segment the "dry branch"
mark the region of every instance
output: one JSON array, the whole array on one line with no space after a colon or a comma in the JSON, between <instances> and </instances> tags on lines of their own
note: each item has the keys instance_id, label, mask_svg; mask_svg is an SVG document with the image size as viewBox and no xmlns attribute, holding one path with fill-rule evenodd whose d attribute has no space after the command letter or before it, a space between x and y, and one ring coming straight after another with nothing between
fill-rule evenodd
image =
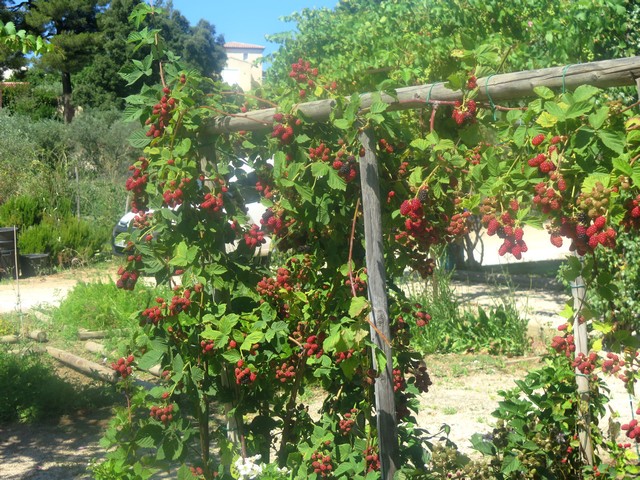
<instances>
[{"instance_id":1,"label":"dry branch","mask_svg":"<svg viewBox=\"0 0 640 480\"><path fill-rule=\"evenodd\" d=\"M45 331L39 330L35 330L28 333L27 336L31 339L36 341L42 343L47 341L47 335Z\"/></svg>"},{"instance_id":2,"label":"dry branch","mask_svg":"<svg viewBox=\"0 0 640 480\"><path fill-rule=\"evenodd\" d=\"M14 344L19 342L19 337L16 335L3 335L5 336L0 336L0 343L3 344Z\"/></svg>"},{"instance_id":3,"label":"dry branch","mask_svg":"<svg viewBox=\"0 0 640 480\"><path fill-rule=\"evenodd\" d=\"M120 336L124 334L124 331L119 329L113 329L115 330L103 331L98 331L78 330L78 340L100 339L113 336Z\"/></svg>"},{"instance_id":4,"label":"dry branch","mask_svg":"<svg viewBox=\"0 0 640 480\"><path fill-rule=\"evenodd\" d=\"M640 56L617 59L494 75L477 79L478 90L478 100L497 101L518 99L532 96L534 87L545 86L554 89L572 89L585 84L603 88L636 85L636 79L640 77ZM396 89L395 96L382 93L382 101L389 105L389 110L402 110L424 108L427 102L450 101L462 99L462 92L448 89L443 82ZM217 117L207 129L206 134L227 133L241 131L254 131L267 129L271 127L276 109L272 108L228 116ZM298 104L297 109L311 121L327 121L337 101L329 99ZM371 93L361 94L361 109L368 109L376 96Z\"/></svg>"}]
</instances>

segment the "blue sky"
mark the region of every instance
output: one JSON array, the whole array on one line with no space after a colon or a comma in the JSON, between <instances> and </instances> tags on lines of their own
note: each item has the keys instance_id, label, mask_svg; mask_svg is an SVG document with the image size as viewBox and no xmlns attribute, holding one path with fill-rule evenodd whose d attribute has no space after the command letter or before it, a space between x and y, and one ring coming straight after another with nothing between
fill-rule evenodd
<instances>
[{"instance_id":1,"label":"blue sky","mask_svg":"<svg viewBox=\"0 0 640 480\"><path fill-rule=\"evenodd\" d=\"M276 44L270 43L265 40L265 35L292 30L295 26L281 22L278 18L306 8L320 8L324 7L333 8L338 4L339 0L173 0L173 6L183 14L192 24L196 24L200 19L204 19L215 25L217 33L224 35L225 41L232 41L262 45L266 47L265 54L271 53L277 48Z\"/></svg>"}]
</instances>

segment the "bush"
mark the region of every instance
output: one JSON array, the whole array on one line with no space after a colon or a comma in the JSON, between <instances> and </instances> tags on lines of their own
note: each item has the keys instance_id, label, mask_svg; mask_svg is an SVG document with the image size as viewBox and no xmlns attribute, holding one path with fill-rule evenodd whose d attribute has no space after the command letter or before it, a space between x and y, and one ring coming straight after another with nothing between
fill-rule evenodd
<instances>
[{"instance_id":1,"label":"bush","mask_svg":"<svg viewBox=\"0 0 640 480\"><path fill-rule=\"evenodd\" d=\"M33 225L21 231L18 236L18 248L21 254L49 253L53 253L57 244L57 233L50 225L44 224L40 224L36 225Z\"/></svg>"},{"instance_id":2,"label":"bush","mask_svg":"<svg viewBox=\"0 0 640 480\"><path fill-rule=\"evenodd\" d=\"M30 227L36 225L41 221L43 213L42 207L38 199L28 195L21 195L10 199L0 206L0 225L7 226L15 226L23 228Z\"/></svg>"},{"instance_id":3,"label":"bush","mask_svg":"<svg viewBox=\"0 0 640 480\"><path fill-rule=\"evenodd\" d=\"M56 254L60 259L63 265L68 263L74 258L78 258L84 262L90 260L94 255L102 250L104 245L108 242L109 236L109 231L102 228L98 228L86 221L75 217L68 217L60 222L58 226L59 237Z\"/></svg>"}]
</instances>

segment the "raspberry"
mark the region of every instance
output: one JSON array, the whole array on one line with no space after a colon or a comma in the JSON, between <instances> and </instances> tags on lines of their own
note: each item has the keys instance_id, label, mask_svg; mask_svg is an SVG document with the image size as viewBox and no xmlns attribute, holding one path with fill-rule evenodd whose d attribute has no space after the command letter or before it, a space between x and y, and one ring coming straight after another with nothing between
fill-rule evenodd
<instances>
[{"instance_id":1,"label":"raspberry","mask_svg":"<svg viewBox=\"0 0 640 480\"><path fill-rule=\"evenodd\" d=\"M518 228L515 229L514 234L516 240L518 241L522 241L523 235L524 234L523 229L518 227Z\"/></svg>"},{"instance_id":2,"label":"raspberry","mask_svg":"<svg viewBox=\"0 0 640 480\"><path fill-rule=\"evenodd\" d=\"M551 243L555 246L559 248L562 246L563 242L562 238L560 235L556 234L552 234L550 238Z\"/></svg>"},{"instance_id":3,"label":"raspberry","mask_svg":"<svg viewBox=\"0 0 640 480\"><path fill-rule=\"evenodd\" d=\"M600 230L605 226L606 222L606 220L604 216L598 216L594 221L594 225L598 228L596 229Z\"/></svg>"},{"instance_id":4,"label":"raspberry","mask_svg":"<svg viewBox=\"0 0 640 480\"><path fill-rule=\"evenodd\" d=\"M538 134L531 140L531 144L534 146L537 146L541 144L545 139L545 135L543 134Z\"/></svg>"},{"instance_id":5,"label":"raspberry","mask_svg":"<svg viewBox=\"0 0 640 480\"><path fill-rule=\"evenodd\" d=\"M419 201L423 204L426 204L428 201L428 190L427 188L423 188L419 190L417 197Z\"/></svg>"}]
</instances>

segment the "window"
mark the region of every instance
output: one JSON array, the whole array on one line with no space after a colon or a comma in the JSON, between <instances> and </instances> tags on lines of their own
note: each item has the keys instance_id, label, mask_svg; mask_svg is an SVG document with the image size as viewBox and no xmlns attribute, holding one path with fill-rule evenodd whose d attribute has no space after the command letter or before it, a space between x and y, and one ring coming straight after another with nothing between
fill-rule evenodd
<instances>
[{"instance_id":1,"label":"window","mask_svg":"<svg viewBox=\"0 0 640 480\"><path fill-rule=\"evenodd\" d=\"M249 56L250 55L246 52L244 52L243 55L243 60L246 61L248 60Z\"/></svg>"}]
</instances>

